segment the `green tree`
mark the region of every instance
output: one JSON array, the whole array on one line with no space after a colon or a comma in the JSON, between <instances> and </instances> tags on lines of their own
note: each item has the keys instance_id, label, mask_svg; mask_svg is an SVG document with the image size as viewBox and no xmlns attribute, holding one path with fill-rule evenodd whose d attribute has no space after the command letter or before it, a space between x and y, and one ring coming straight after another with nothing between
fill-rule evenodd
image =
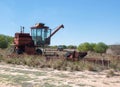
<instances>
[{"instance_id":1,"label":"green tree","mask_svg":"<svg viewBox=\"0 0 120 87\"><path fill-rule=\"evenodd\" d=\"M104 43L102 42L96 43L98 44L94 43L90 43L86 42L84 43L83 43L78 46L78 50L81 51L93 51L99 53L103 53L107 51L105 50L109 47Z\"/></svg>"},{"instance_id":2,"label":"green tree","mask_svg":"<svg viewBox=\"0 0 120 87\"><path fill-rule=\"evenodd\" d=\"M94 48L94 51L98 53L105 53L107 48L109 47L105 44L106 43L100 42L97 44L96 45Z\"/></svg>"},{"instance_id":3,"label":"green tree","mask_svg":"<svg viewBox=\"0 0 120 87\"><path fill-rule=\"evenodd\" d=\"M91 45L90 43L91 47L90 51L94 51L94 49L96 45L96 43L91 43Z\"/></svg>"},{"instance_id":4,"label":"green tree","mask_svg":"<svg viewBox=\"0 0 120 87\"><path fill-rule=\"evenodd\" d=\"M83 43L78 46L78 50L81 51L89 51L93 49L90 43L86 42L84 43Z\"/></svg>"},{"instance_id":5,"label":"green tree","mask_svg":"<svg viewBox=\"0 0 120 87\"><path fill-rule=\"evenodd\" d=\"M0 38L0 48L7 48L8 44L7 39L4 35L1 35Z\"/></svg>"},{"instance_id":6,"label":"green tree","mask_svg":"<svg viewBox=\"0 0 120 87\"><path fill-rule=\"evenodd\" d=\"M3 49L8 47L13 41L13 37L8 36L4 35L0 35L0 48L2 48Z\"/></svg>"}]
</instances>

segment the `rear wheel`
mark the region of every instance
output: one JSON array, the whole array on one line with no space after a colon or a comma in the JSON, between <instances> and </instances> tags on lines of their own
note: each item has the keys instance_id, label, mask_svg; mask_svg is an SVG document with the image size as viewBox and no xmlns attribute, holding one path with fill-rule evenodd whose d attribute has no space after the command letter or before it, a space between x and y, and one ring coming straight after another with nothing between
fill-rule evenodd
<instances>
[{"instance_id":1,"label":"rear wheel","mask_svg":"<svg viewBox=\"0 0 120 87\"><path fill-rule=\"evenodd\" d=\"M67 59L69 59L72 53L70 52L65 52L67 53L63 56Z\"/></svg>"},{"instance_id":2,"label":"rear wheel","mask_svg":"<svg viewBox=\"0 0 120 87\"><path fill-rule=\"evenodd\" d=\"M16 49L16 53L18 54L22 54L23 53L22 49Z\"/></svg>"},{"instance_id":3,"label":"rear wheel","mask_svg":"<svg viewBox=\"0 0 120 87\"><path fill-rule=\"evenodd\" d=\"M36 53L40 55L42 55L42 50L40 49L36 49Z\"/></svg>"}]
</instances>

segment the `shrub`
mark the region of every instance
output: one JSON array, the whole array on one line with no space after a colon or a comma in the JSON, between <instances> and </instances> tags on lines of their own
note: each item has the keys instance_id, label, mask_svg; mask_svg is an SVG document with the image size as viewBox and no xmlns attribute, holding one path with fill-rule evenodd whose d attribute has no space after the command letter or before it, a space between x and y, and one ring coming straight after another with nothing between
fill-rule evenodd
<instances>
[{"instance_id":1,"label":"shrub","mask_svg":"<svg viewBox=\"0 0 120 87\"><path fill-rule=\"evenodd\" d=\"M101 42L95 45L97 46L94 47L94 51L98 53L105 53L107 48L109 47L105 44Z\"/></svg>"},{"instance_id":2,"label":"shrub","mask_svg":"<svg viewBox=\"0 0 120 87\"><path fill-rule=\"evenodd\" d=\"M0 48L4 49L5 48L6 48L12 43L13 39L13 37L8 36L4 35L0 35Z\"/></svg>"},{"instance_id":3,"label":"shrub","mask_svg":"<svg viewBox=\"0 0 120 87\"><path fill-rule=\"evenodd\" d=\"M94 43L90 43L87 42L80 44L77 49L80 51L93 51L99 53L103 53L107 51L105 50L109 47L104 43L102 42L96 43L98 44Z\"/></svg>"},{"instance_id":4,"label":"shrub","mask_svg":"<svg viewBox=\"0 0 120 87\"><path fill-rule=\"evenodd\" d=\"M81 51L88 51L92 49L91 45L87 42L86 42L84 43L83 43L78 46L78 50Z\"/></svg>"}]
</instances>

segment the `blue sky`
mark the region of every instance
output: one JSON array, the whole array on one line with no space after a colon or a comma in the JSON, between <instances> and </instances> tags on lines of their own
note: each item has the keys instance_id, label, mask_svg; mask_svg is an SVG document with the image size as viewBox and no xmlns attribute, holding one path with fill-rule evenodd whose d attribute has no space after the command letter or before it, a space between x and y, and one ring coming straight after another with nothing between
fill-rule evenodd
<instances>
[{"instance_id":1,"label":"blue sky","mask_svg":"<svg viewBox=\"0 0 120 87\"><path fill-rule=\"evenodd\" d=\"M0 34L3 34L13 36L15 32L19 32L20 30L20 26L24 26L25 28L25 32L31 33L30 32L30 27L34 25L36 23L40 22L44 23L52 29L53 29L61 24L64 24L65 28L59 31L52 37L51 41L51 45L62 45L60 44L67 45L78 45L81 43L87 42L94 43L103 42L107 44L120 44L120 0L0 0Z\"/></svg>"}]
</instances>

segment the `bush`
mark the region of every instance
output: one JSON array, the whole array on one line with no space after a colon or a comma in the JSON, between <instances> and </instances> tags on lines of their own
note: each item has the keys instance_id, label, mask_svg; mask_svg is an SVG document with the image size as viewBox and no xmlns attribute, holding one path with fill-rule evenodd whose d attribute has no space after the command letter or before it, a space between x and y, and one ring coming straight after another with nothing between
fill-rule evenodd
<instances>
[{"instance_id":1,"label":"bush","mask_svg":"<svg viewBox=\"0 0 120 87\"><path fill-rule=\"evenodd\" d=\"M2 35L0 35L0 48L4 49L5 48L6 48L12 43L13 39L13 37Z\"/></svg>"},{"instance_id":2,"label":"bush","mask_svg":"<svg viewBox=\"0 0 120 87\"><path fill-rule=\"evenodd\" d=\"M78 50L81 51L93 51L99 53L103 53L107 51L105 50L109 47L104 43L102 42L96 43L98 44L94 43L90 43L86 42L84 43L83 43L78 46Z\"/></svg>"},{"instance_id":3,"label":"bush","mask_svg":"<svg viewBox=\"0 0 120 87\"><path fill-rule=\"evenodd\" d=\"M94 47L94 51L98 53L105 53L107 48L109 47L105 44L101 42L95 45L97 46Z\"/></svg>"},{"instance_id":4,"label":"bush","mask_svg":"<svg viewBox=\"0 0 120 87\"><path fill-rule=\"evenodd\" d=\"M87 42L86 42L84 43L83 43L78 46L78 50L81 51L88 51L92 50L91 44Z\"/></svg>"}]
</instances>

